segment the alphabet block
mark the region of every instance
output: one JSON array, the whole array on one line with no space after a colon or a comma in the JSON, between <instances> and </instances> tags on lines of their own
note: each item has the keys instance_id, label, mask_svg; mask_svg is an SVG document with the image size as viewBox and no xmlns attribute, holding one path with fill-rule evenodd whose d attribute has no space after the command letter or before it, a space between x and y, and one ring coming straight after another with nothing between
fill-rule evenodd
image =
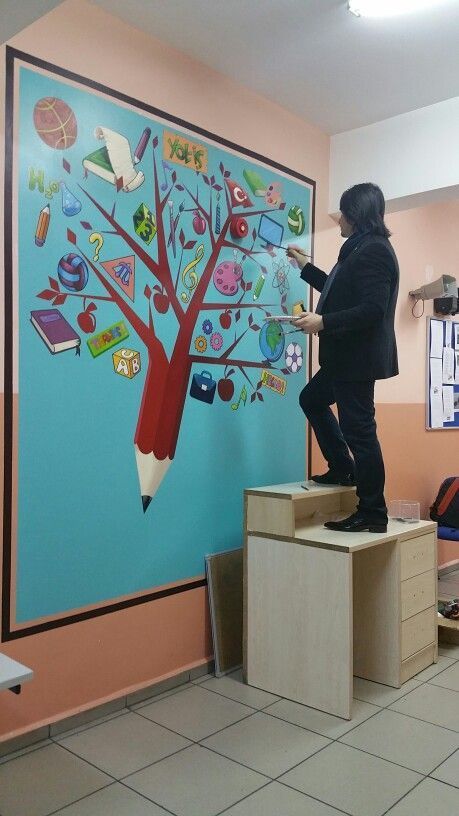
<instances>
[{"instance_id":1,"label":"alphabet block","mask_svg":"<svg viewBox=\"0 0 459 816\"><path fill-rule=\"evenodd\" d=\"M116 373L128 378L131 379L141 370L141 363L140 352L130 349L122 348L114 352L112 356L115 374Z\"/></svg>"}]
</instances>

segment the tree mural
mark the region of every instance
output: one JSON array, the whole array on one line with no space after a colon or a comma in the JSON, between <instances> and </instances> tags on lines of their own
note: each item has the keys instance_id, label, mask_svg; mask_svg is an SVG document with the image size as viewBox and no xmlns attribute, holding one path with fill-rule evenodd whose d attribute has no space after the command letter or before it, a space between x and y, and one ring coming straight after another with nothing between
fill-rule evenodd
<instances>
[{"instance_id":1,"label":"tree mural","mask_svg":"<svg viewBox=\"0 0 459 816\"><path fill-rule=\"evenodd\" d=\"M270 316L275 303L258 303L253 296L253 282L244 280L243 263L250 257L264 275L269 274L258 256L276 256L276 247L257 245L257 232L254 219L285 208L285 203L281 201L261 209L245 205L244 214L247 226L245 239L232 239L231 228L237 215L228 184L232 173L219 163L219 183L214 175L188 170L190 178L196 173L197 194L173 171L167 184L161 184L158 171L161 166L157 136L152 141L154 215L156 222L156 261L145 246L116 217L116 201L110 212L81 184L78 188L93 208L92 221L80 221L82 228L116 236L123 245L123 252L129 249L151 274L152 281L145 286L146 319L129 303L102 267L88 257L73 230L67 229L67 240L75 246L105 291L104 295L63 291L55 278L49 278L51 288L38 293L38 297L52 302L53 306L63 305L68 298L79 297L91 302L88 308L94 310L98 300L112 301L144 345L147 358L147 368L134 440L144 513L160 484L175 454L193 363L218 365L223 369L218 391L222 400L231 400L233 391L230 378L238 370L249 387L250 401L263 401L260 377L254 370L276 368L269 360L240 359L237 348L248 331L259 332L261 327L254 318L254 310ZM193 337L199 322L209 315L218 316L222 328L227 329L234 323L234 340L224 347L213 346L214 356L196 352ZM214 272L222 258L237 252L243 255L238 263L234 254L233 270L239 277L236 300L206 300ZM157 332L156 316L172 310L176 323L176 334L172 352L168 354ZM189 239L180 227L181 212L194 212L194 230L198 238ZM170 201L176 190L187 200L174 217ZM197 239L206 231L211 252L204 258L204 245ZM281 291L277 306L287 313L285 292ZM217 194L222 203L223 217L215 211L214 198ZM179 254L169 248L178 239ZM289 368L281 368L282 374L289 375ZM64 167L69 174L70 167L64 163Z\"/></svg>"}]
</instances>

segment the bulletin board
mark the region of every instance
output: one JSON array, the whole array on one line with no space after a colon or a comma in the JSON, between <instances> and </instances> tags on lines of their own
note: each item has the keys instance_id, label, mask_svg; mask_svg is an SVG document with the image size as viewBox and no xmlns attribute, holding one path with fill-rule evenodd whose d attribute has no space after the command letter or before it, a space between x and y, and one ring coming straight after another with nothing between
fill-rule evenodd
<instances>
[{"instance_id":1,"label":"bulletin board","mask_svg":"<svg viewBox=\"0 0 459 816\"><path fill-rule=\"evenodd\" d=\"M309 303L309 291L284 249L289 241L312 255L315 182L246 148L105 86L9 48L7 58L5 227L5 518L3 560L2 635L4 641L205 585L205 555L241 546L243 490L249 486L300 480L305 476L305 422L297 401L309 374L308 338L272 317L290 314L296 302Z\"/></svg>"},{"instance_id":2,"label":"bulletin board","mask_svg":"<svg viewBox=\"0 0 459 816\"><path fill-rule=\"evenodd\" d=\"M427 360L426 429L459 429L459 321L430 317L427 320Z\"/></svg>"}]
</instances>

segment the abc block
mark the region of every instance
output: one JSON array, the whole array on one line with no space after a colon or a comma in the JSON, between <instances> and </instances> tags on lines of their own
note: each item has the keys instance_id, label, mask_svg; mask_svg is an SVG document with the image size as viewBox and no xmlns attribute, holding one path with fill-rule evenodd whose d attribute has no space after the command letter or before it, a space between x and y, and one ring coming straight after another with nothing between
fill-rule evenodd
<instances>
[{"instance_id":1,"label":"abc block","mask_svg":"<svg viewBox=\"0 0 459 816\"><path fill-rule=\"evenodd\" d=\"M141 370L141 363L140 352L131 349L121 348L112 354L114 369L115 373L128 378L131 379Z\"/></svg>"}]
</instances>

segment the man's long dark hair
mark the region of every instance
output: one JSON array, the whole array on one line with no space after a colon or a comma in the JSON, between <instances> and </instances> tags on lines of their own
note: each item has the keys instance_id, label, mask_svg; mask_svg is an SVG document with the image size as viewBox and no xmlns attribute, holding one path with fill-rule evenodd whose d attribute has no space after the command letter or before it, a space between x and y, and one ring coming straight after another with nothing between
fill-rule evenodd
<instances>
[{"instance_id":1,"label":"man's long dark hair","mask_svg":"<svg viewBox=\"0 0 459 816\"><path fill-rule=\"evenodd\" d=\"M381 189L373 183L360 183L346 190L342 195L340 201L340 209L346 219L354 228L355 232L367 232L388 238L391 234L384 222L385 200Z\"/></svg>"}]
</instances>

